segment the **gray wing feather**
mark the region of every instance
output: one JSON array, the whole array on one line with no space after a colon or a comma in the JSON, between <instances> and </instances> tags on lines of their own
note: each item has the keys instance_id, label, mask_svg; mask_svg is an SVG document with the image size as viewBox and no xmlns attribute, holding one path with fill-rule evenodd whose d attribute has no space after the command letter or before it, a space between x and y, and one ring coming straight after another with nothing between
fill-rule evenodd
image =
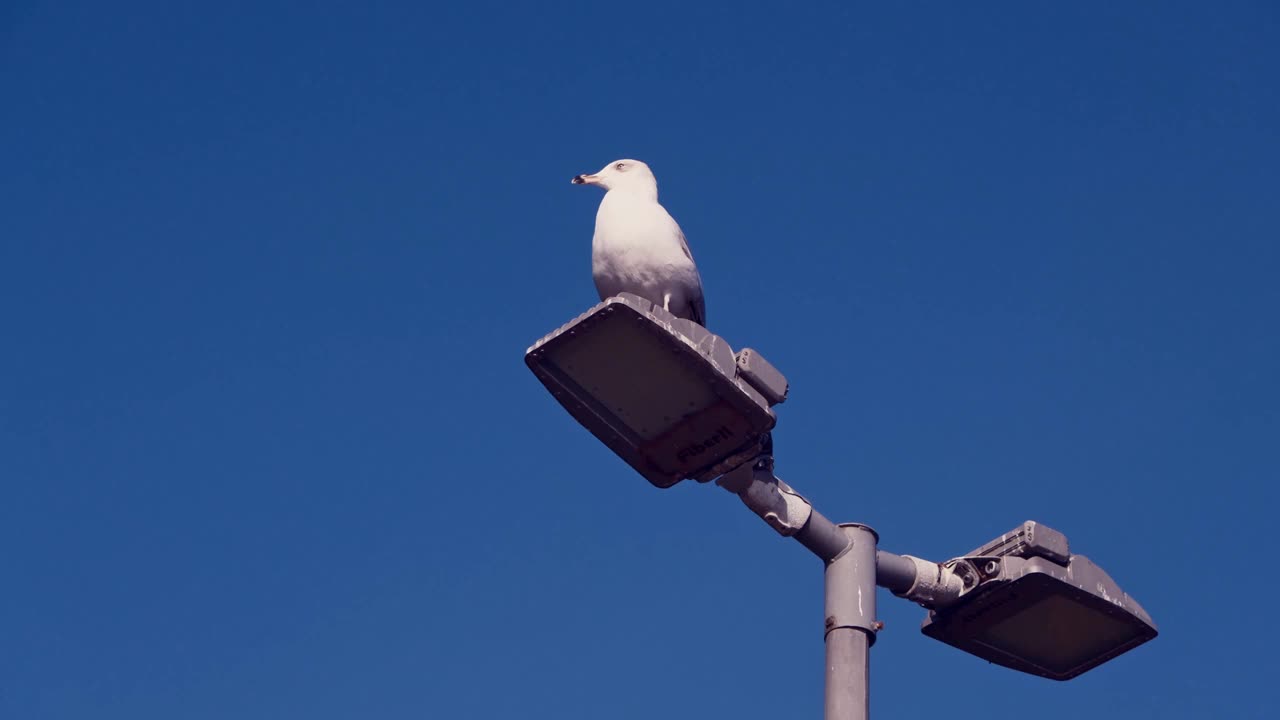
<instances>
[{"instance_id":1,"label":"gray wing feather","mask_svg":"<svg viewBox=\"0 0 1280 720\"><path fill-rule=\"evenodd\" d=\"M697 286L694 293L691 293L689 299L691 317L689 319L706 328L706 317L705 302L699 273ZM682 229L677 225L677 230L682 250L688 259L693 263L693 257Z\"/></svg>"},{"instance_id":2,"label":"gray wing feather","mask_svg":"<svg viewBox=\"0 0 1280 720\"><path fill-rule=\"evenodd\" d=\"M706 326L706 315L704 298L701 292L701 288L699 285L697 296L690 301L691 320L705 328Z\"/></svg>"},{"instance_id":3,"label":"gray wing feather","mask_svg":"<svg viewBox=\"0 0 1280 720\"><path fill-rule=\"evenodd\" d=\"M686 257L691 261L693 261L692 255L683 231L677 225L676 227L682 249Z\"/></svg>"}]
</instances>

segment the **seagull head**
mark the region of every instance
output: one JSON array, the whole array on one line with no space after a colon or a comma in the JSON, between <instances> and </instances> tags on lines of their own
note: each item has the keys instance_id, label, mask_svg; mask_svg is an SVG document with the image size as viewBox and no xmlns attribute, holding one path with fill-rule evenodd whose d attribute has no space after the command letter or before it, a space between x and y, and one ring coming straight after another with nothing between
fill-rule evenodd
<instances>
[{"instance_id":1,"label":"seagull head","mask_svg":"<svg viewBox=\"0 0 1280 720\"><path fill-rule=\"evenodd\" d=\"M606 190L638 194L657 200L657 184L656 179L648 165L641 161L629 159L621 159L610 163L596 173L577 175L570 181L574 184L599 186Z\"/></svg>"}]
</instances>

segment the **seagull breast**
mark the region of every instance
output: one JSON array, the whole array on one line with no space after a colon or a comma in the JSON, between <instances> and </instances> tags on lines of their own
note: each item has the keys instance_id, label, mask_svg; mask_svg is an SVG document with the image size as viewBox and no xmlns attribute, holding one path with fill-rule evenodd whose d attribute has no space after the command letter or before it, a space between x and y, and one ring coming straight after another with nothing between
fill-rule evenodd
<instances>
[{"instance_id":1,"label":"seagull breast","mask_svg":"<svg viewBox=\"0 0 1280 720\"><path fill-rule=\"evenodd\" d=\"M613 190L607 192L598 209L593 244L593 277L602 299L624 292L633 293L668 309L678 316L702 323L701 311L693 308L703 302L700 277L678 224L659 203L641 195Z\"/></svg>"}]
</instances>

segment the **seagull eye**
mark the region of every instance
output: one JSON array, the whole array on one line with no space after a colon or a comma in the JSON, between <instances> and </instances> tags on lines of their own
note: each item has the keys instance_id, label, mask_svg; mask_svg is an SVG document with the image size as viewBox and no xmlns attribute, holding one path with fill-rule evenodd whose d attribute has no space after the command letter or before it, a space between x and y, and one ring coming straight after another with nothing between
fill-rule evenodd
<instances>
[{"instance_id":1,"label":"seagull eye","mask_svg":"<svg viewBox=\"0 0 1280 720\"><path fill-rule=\"evenodd\" d=\"M626 168L626 164L620 162L615 165L615 168L620 171L627 169Z\"/></svg>"}]
</instances>

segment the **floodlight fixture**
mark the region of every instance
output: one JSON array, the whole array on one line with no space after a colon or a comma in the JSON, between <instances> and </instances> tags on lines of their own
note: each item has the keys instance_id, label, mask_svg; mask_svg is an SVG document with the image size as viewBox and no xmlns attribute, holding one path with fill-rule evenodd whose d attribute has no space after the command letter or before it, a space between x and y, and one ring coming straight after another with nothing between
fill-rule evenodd
<instances>
[{"instance_id":1,"label":"floodlight fixture","mask_svg":"<svg viewBox=\"0 0 1280 720\"><path fill-rule=\"evenodd\" d=\"M1031 521L963 557L944 563L943 567L959 577L963 589L955 600L932 610L920 628L924 634L999 665L1056 680L1069 680L1154 638L1159 633L1150 616L1097 565L1084 556L1070 554L1067 540L1061 533Z\"/></svg>"},{"instance_id":2,"label":"floodlight fixture","mask_svg":"<svg viewBox=\"0 0 1280 720\"><path fill-rule=\"evenodd\" d=\"M787 379L753 349L736 352L722 338L637 296L625 293L609 298L535 343L525 354L525 363L560 404L583 426L656 487L667 488L685 479L711 481L732 493L779 534L794 539L824 562L826 682L824 707L826 720L866 720L869 716L869 650L882 626L876 619L875 589L878 585L931 610L921 628L925 634L1002 666L1058 680L1071 679L1157 636L1156 627L1144 610L1089 558L1072 554L1065 535L1032 521L963 556L941 563L879 550L875 530L857 523L834 524L775 474L770 433L777 421L772 408L787 399Z\"/></svg>"},{"instance_id":3,"label":"floodlight fixture","mask_svg":"<svg viewBox=\"0 0 1280 720\"><path fill-rule=\"evenodd\" d=\"M525 354L526 364L562 405L581 424L656 487L667 488L686 478L706 482L758 455L776 419L771 406L786 399L787 380L755 351L746 349L735 354L726 341L691 321L680 319L640 297L625 293L606 300L534 344Z\"/></svg>"}]
</instances>

